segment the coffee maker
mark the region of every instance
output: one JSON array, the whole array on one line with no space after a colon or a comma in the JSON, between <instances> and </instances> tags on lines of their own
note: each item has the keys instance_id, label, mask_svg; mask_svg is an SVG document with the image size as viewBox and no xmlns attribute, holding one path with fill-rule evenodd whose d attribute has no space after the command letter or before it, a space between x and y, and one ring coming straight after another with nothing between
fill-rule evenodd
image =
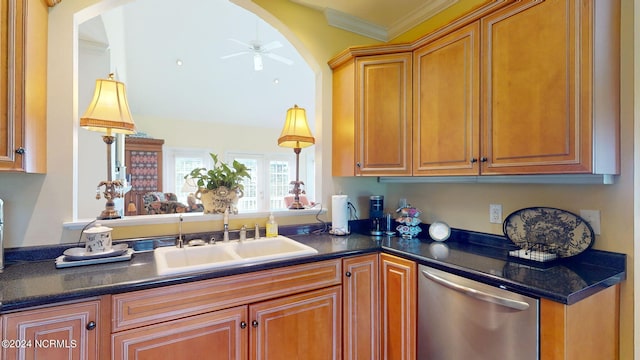
<instances>
[{"instance_id":1,"label":"coffee maker","mask_svg":"<svg viewBox=\"0 0 640 360\"><path fill-rule=\"evenodd\" d=\"M370 234L376 236L383 235L384 231L384 196L380 195L371 195L370 198L370 209L369 213L370 223Z\"/></svg>"}]
</instances>

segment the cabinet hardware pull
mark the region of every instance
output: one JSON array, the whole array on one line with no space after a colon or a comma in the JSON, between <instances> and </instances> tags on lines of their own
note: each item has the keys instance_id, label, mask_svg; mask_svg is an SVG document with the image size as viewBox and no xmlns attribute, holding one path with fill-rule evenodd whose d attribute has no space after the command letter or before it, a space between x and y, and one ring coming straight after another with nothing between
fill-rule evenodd
<instances>
[{"instance_id":1,"label":"cabinet hardware pull","mask_svg":"<svg viewBox=\"0 0 640 360\"><path fill-rule=\"evenodd\" d=\"M351 272L347 271L345 274L346 277L351 277L352 273L351 275Z\"/></svg>"},{"instance_id":2,"label":"cabinet hardware pull","mask_svg":"<svg viewBox=\"0 0 640 360\"><path fill-rule=\"evenodd\" d=\"M470 162L473 163L475 163L479 160L476 158L472 158Z\"/></svg>"},{"instance_id":3,"label":"cabinet hardware pull","mask_svg":"<svg viewBox=\"0 0 640 360\"><path fill-rule=\"evenodd\" d=\"M252 323L252 327L257 328L259 324L257 320L253 320Z\"/></svg>"},{"instance_id":4,"label":"cabinet hardware pull","mask_svg":"<svg viewBox=\"0 0 640 360\"><path fill-rule=\"evenodd\" d=\"M487 162L488 161L487 157L481 157L480 161L483 162Z\"/></svg>"},{"instance_id":5,"label":"cabinet hardware pull","mask_svg":"<svg viewBox=\"0 0 640 360\"><path fill-rule=\"evenodd\" d=\"M247 323L245 321L241 321L240 325L241 329L245 329L247 327Z\"/></svg>"},{"instance_id":6,"label":"cabinet hardware pull","mask_svg":"<svg viewBox=\"0 0 640 360\"><path fill-rule=\"evenodd\" d=\"M88 330L94 330L96 327L96 322L94 321L89 321L91 322L87 323L86 328Z\"/></svg>"},{"instance_id":7,"label":"cabinet hardware pull","mask_svg":"<svg viewBox=\"0 0 640 360\"><path fill-rule=\"evenodd\" d=\"M27 151L22 147L20 147L14 151L16 152L14 153L22 155Z\"/></svg>"},{"instance_id":8,"label":"cabinet hardware pull","mask_svg":"<svg viewBox=\"0 0 640 360\"><path fill-rule=\"evenodd\" d=\"M362 163L358 162L356 163L356 167L361 168L361 164Z\"/></svg>"}]
</instances>

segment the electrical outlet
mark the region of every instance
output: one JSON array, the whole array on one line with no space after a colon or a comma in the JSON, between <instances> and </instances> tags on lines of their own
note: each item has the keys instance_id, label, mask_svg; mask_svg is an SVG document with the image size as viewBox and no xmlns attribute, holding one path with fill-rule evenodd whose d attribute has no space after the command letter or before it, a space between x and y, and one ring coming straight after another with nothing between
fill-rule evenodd
<instances>
[{"instance_id":1,"label":"electrical outlet","mask_svg":"<svg viewBox=\"0 0 640 360\"><path fill-rule=\"evenodd\" d=\"M500 204L490 204L489 209L490 214L489 219L490 223L501 224L502 224L502 205Z\"/></svg>"},{"instance_id":2,"label":"electrical outlet","mask_svg":"<svg viewBox=\"0 0 640 360\"><path fill-rule=\"evenodd\" d=\"M600 235L600 210L580 210L580 216L590 224L593 230L596 235Z\"/></svg>"}]
</instances>

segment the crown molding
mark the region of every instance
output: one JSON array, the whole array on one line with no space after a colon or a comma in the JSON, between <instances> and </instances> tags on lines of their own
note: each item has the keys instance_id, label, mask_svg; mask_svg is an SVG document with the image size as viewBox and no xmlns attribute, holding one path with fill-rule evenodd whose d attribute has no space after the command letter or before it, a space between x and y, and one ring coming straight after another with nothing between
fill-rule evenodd
<instances>
[{"instance_id":1,"label":"crown molding","mask_svg":"<svg viewBox=\"0 0 640 360\"><path fill-rule=\"evenodd\" d=\"M386 28L351 15L331 8L324 9L324 14L328 24L335 27L361 35L385 42L389 40L388 33Z\"/></svg>"},{"instance_id":2,"label":"crown molding","mask_svg":"<svg viewBox=\"0 0 640 360\"><path fill-rule=\"evenodd\" d=\"M460 1L458 0L434 0L432 1L426 2L421 6L392 24L387 31L387 35L390 40L404 33L412 28L429 19L446 9L454 5Z\"/></svg>"}]
</instances>

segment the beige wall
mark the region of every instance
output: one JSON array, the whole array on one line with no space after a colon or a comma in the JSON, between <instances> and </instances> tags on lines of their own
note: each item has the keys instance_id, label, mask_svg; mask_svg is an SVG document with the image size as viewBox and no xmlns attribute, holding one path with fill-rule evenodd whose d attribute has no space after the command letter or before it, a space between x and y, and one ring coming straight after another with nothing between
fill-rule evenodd
<instances>
[{"instance_id":1,"label":"beige wall","mask_svg":"<svg viewBox=\"0 0 640 360\"><path fill-rule=\"evenodd\" d=\"M287 26L283 34L296 37L290 39L308 61L313 62L317 68L318 96L316 119L320 119L317 129L316 161L320 168L318 185L322 184L323 202L328 205L331 194L347 193L357 205L360 217L367 217L366 197L371 194L385 194L387 207L392 207L399 197L405 197L425 211L424 221L444 220L454 227L499 234L501 226L488 224L488 203L503 203L505 215L521 207L542 205L558 207L573 211L581 209L600 209L602 216L602 235L597 237L595 247L628 254L628 280L622 285L621 338L621 359L633 358L633 231L634 227L633 146L633 5L631 0L623 0L621 121L622 131L622 173L614 185L604 186L536 185L388 184L379 184L373 179L331 178L331 71L325 63L333 56L348 46L374 43L373 40L327 26L323 15L286 0L255 0L257 4L263 6L272 16L258 9L253 12L273 18L268 22L280 21ZM0 174L0 198L5 199L6 247L18 247L76 241L76 233L65 233L61 223L72 220L74 144L77 120L74 91L74 14L91 5L98 4L100 0L65 0L50 11L49 19L48 132L48 171L47 175ZM140 227L133 230L113 232L115 237L121 237L175 232L175 226ZM313 222L313 217L300 217L293 219L282 219L280 223ZM111 5L126 2L125 0L104 0L101 4ZM247 0L237 1L250 9L256 5Z\"/></svg>"}]
</instances>

